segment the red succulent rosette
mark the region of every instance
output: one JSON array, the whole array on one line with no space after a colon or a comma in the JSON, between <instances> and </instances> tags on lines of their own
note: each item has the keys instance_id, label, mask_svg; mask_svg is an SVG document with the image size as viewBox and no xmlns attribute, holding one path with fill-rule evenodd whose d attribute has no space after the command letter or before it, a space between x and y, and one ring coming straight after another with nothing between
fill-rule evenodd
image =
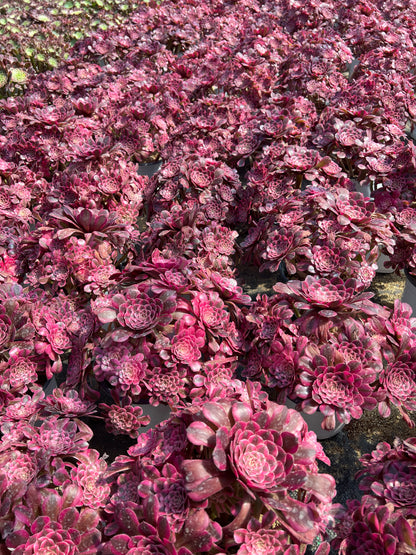
<instances>
[{"instance_id":1,"label":"red succulent rosette","mask_svg":"<svg viewBox=\"0 0 416 555\"><path fill-rule=\"evenodd\" d=\"M72 484L61 486L62 494L50 488L42 488L41 494L34 485L30 486L28 495L31 500L30 506L20 505L18 510L25 516L23 526L7 535L6 546L18 555L46 553L56 554L75 555L79 554L79 547L87 553L96 553L101 542L102 534L97 528L99 524L100 517L97 511L87 507L78 508L81 504L77 486Z\"/></svg>"},{"instance_id":2,"label":"red succulent rosette","mask_svg":"<svg viewBox=\"0 0 416 555\"><path fill-rule=\"evenodd\" d=\"M209 292L208 294L204 293L197 293L193 300L193 306L196 316L198 316L203 324L210 329L215 329L221 326L224 320L228 320L228 315L224 309L224 303L217 292Z\"/></svg>"},{"instance_id":3,"label":"red succulent rosette","mask_svg":"<svg viewBox=\"0 0 416 555\"><path fill-rule=\"evenodd\" d=\"M384 553L387 555L396 555L400 541L400 537L410 537L406 533L408 525L403 518L398 518L393 512L392 508L386 506L373 508L370 506L363 505L352 512L350 528L343 539L341 541L342 536L336 539L332 544L333 548L338 548L339 555L366 555L370 553Z\"/></svg>"},{"instance_id":4,"label":"red succulent rosette","mask_svg":"<svg viewBox=\"0 0 416 555\"><path fill-rule=\"evenodd\" d=\"M35 478L39 470L38 462L28 453L24 453L17 449L10 449L0 454L0 462L1 468L0 473L0 477L4 476L6 479L5 485L12 493L16 498L20 497L26 492L28 484Z\"/></svg>"},{"instance_id":5,"label":"red succulent rosette","mask_svg":"<svg viewBox=\"0 0 416 555\"><path fill-rule=\"evenodd\" d=\"M258 244L262 252L261 257L266 260L260 266L259 271L270 270L272 273L278 270L280 263L284 261L287 270L290 275L296 273L296 260L309 254L309 240L310 232L298 226L294 225L290 227L282 227L275 230L269 229L266 237Z\"/></svg>"},{"instance_id":6,"label":"red succulent rosette","mask_svg":"<svg viewBox=\"0 0 416 555\"><path fill-rule=\"evenodd\" d=\"M180 329L176 335L172 338L170 350L173 358L177 363L187 365L194 371L200 370L201 365L200 363L201 353L200 349L205 346L205 332L201 327L191 326Z\"/></svg>"},{"instance_id":7,"label":"red succulent rosette","mask_svg":"<svg viewBox=\"0 0 416 555\"><path fill-rule=\"evenodd\" d=\"M355 357L351 360L345 359L342 353L337 351L334 347L329 345L321 348L319 353L307 362L299 376L299 382L294 391L299 398L303 399L302 408L306 413L312 414L319 409L325 416L322 427L329 430L335 428L337 419L341 422L348 423L353 418L359 419L365 410L371 410L377 406L376 385L371 385L377 380L377 372L369 365Z\"/></svg>"},{"instance_id":8,"label":"red succulent rosette","mask_svg":"<svg viewBox=\"0 0 416 555\"><path fill-rule=\"evenodd\" d=\"M396 509L400 510L401 514L410 515L414 517L416 512L416 466L413 462L397 460L385 463L380 480L374 480L371 485L371 494L381 499L386 503L392 503Z\"/></svg>"},{"instance_id":9,"label":"red succulent rosette","mask_svg":"<svg viewBox=\"0 0 416 555\"><path fill-rule=\"evenodd\" d=\"M276 516L271 510L263 516L261 523L254 518L250 520L246 528L239 529L234 532L234 538L239 547L236 555L258 555L262 552L265 554L278 553L282 555L300 555L300 549L298 545L293 544L290 535L283 529L276 527Z\"/></svg>"},{"instance_id":10,"label":"red succulent rosette","mask_svg":"<svg viewBox=\"0 0 416 555\"><path fill-rule=\"evenodd\" d=\"M193 415L187 432L189 441L196 446L204 446L212 456L208 459L194 460L187 459L182 463L185 471L188 495L195 502L202 502L226 488L231 488L235 480L253 498L259 497L264 503L277 511L279 523L298 538L305 540L316 534L315 525L308 516L308 502L304 503L289 496L289 491L307 486L312 498L319 502L329 502L334 492L334 482L328 475L317 476L315 458L319 452L313 448L311 443L312 437L308 435L306 425L299 413L285 407L270 403L262 410L253 410L245 403L239 402L231 403L225 400L216 402L205 402L201 410ZM311 448L310 457L305 458L307 445Z\"/></svg>"},{"instance_id":11,"label":"red succulent rosette","mask_svg":"<svg viewBox=\"0 0 416 555\"><path fill-rule=\"evenodd\" d=\"M187 395L189 380L187 376L187 371L185 366L177 365L165 368L153 367L153 373L146 383L146 386L149 392L149 399L152 405L156 406L160 403L165 403L171 406L177 406Z\"/></svg>"},{"instance_id":12,"label":"red succulent rosette","mask_svg":"<svg viewBox=\"0 0 416 555\"><path fill-rule=\"evenodd\" d=\"M415 526L416 504L416 460L415 437L404 440L396 438L392 446L386 442L379 443L371 453L364 454L360 460L363 467L356 475L360 489L364 494L360 500L348 501L346 507L341 510L337 516L338 522L334 530L336 536L331 543L332 547L344 555L352 553L366 553L382 549L384 553L412 553L416 547L416 530Z\"/></svg>"},{"instance_id":13,"label":"red succulent rosette","mask_svg":"<svg viewBox=\"0 0 416 555\"><path fill-rule=\"evenodd\" d=\"M342 273L347 263L346 251L341 251L339 248L326 245L317 245L312 248L312 257L311 261L314 271L318 274L322 276L336 275Z\"/></svg>"},{"instance_id":14,"label":"red succulent rosette","mask_svg":"<svg viewBox=\"0 0 416 555\"><path fill-rule=\"evenodd\" d=\"M25 393L30 385L35 384L38 378L38 372L40 369L34 360L24 356L25 351L19 353L19 351L12 358L11 356L5 369L1 367L5 364L0 362L0 369L2 369L2 389L6 390L10 390L16 393Z\"/></svg>"},{"instance_id":15,"label":"red succulent rosette","mask_svg":"<svg viewBox=\"0 0 416 555\"><path fill-rule=\"evenodd\" d=\"M105 479L105 472L107 468L107 464L103 458L100 458L99 452L95 450L89 450L84 454L80 454L78 457L79 464L71 471L71 479L73 483L79 487L82 493L80 500L84 506L97 510L105 505L108 500L110 492L110 485Z\"/></svg>"},{"instance_id":16,"label":"red succulent rosette","mask_svg":"<svg viewBox=\"0 0 416 555\"><path fill-rule=\"evenodd\" d=\"M335 324L339 326L353 317L359 320L366 319L370 316L376 315L382 318L388 317L388 310L370 301L373 293L363 291L364 284L352 278L346 280L336 277L330 279L317 277L308 275L304 281L292 280L285 284L279 283L273 286L274 290L286 304L300 313L298 321L299 329L306 335L316 334L322 339L329 339L330 331Z\"/></svg>"},{"instance_id":17,"label":"red succulent rosette","mask_svg":"<svg viewBox=\"0 0 416 555\"><path fill-rule=\"evenodd\" d=\"M140 427L148 425L150 422L150 416L143 416L143 411L142 407L129 405L125 406L120 406L116 404L108 405L104 403L99 403L99 409L105 414L105 424L107 432L117 435L127 435L132 438L136 438L140 432Z\"/></svg>"},{"instance_id":18,"label":"red succulent rosette","mask_svg":"<svg viewBox=\"0 0 416 555\"><path fill-rule=\"evenodd\" d=\"M293 467L294 461L290 454L286 452L282 444L281 435L276 431L263 429L255 422L240 422L235 424L232 430L232 439L230 444L231 462L234 472L251 490L265 492L275 491L281 487L284 488L286 477Z\"/></svg>"},{"instance_id":19,"label":"red succulent rosette","mask_svg":"<svg viewBox=\"0 0 416 555\"><path fill-rule=\"evenodd\" d=\"M397 407L409 425L414 426L414 422L410 418L406 411L416 411L416 348L411 348L408 352L401 355L394 361L388 364L380 374L379 380L385 394L385 399L381 404L380 409L384 415L388 416L390 413L390 402Z\"/></svg>"},{"instance_id":20,"label":"red succulent rosette","mask_svg":"<svg viewBox=\"0 0 416 555\"><path fill-rule=\"evenodd\" d=\"M153 328L157 325L163 309L163 302L159 299L143 293L136 297L130 293L129 298L118 307L117 319L121 325L145 335Z\"/></svg>"},{"instance_id":21,"label":"red succulent rosette","mask_svg":"<svg viewBox=\"0 0 416 555\"><path fill-rule=\"evenodd\" d=\"M52 555L58 555L62 553L66 555L76 555L79 551L78 546L80 542L80 535L68 530L62 528L58 523L50 522L45 522L40 519L31 528L32 535L28 538L26 542L12 551L17 554L27 554L33 555L41 553L49 553Z\"/></svg>"},{"instance_id":22,"label":"red succulent rosette","mask_svg":"<svg viewBox=\"0 0 416 555\"><path fill-rule=\"evenodd\" d=\"M3 306L0 306L0 351L7 347L12 338L14 334L14 331L11 320L5 312Z\"/></svg>"},{"instance_id":23,"label":"red succulent rosette","mask_svg":"<svg viewBox=\"0 0 416 555\"><path fill-rule=\"evenodd\" d=\"M28 441L28 449L39 452L43 456L47 456L52 457L58 455L74 455L88 448L88 442L92 436L92 432L88 426L78 419L60 418L56 416L52 416L44 420L39 429L33 430ZM26 433L31 433L28 429Z\"/></svg>"},{"instance_id":24,"label":"red succulent rosette","mask_svg":"<svg viewBox=\"0 0 416 555\"><path fill-rule=\"evenodd\" d=\"M122 293L117 293L112 296L110 302L106 301L102 307L97 307L96 313L101 323L108 324L116 320L121 327L110 334L114 342L122 342L126 341L130 338L144 337L150 333L158 327L162 327L166 325L171 321L173 313L176 307L176 292L172 290L166 290L156 293L151 286L141 287L136 287L132 286Z\"/></svg>"}]
</instances>

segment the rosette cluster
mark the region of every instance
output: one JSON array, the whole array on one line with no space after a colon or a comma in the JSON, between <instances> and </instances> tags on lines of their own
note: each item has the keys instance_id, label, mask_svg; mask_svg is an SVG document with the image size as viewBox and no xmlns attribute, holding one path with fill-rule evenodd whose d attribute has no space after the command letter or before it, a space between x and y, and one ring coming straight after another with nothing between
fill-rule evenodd
<instances>
[{"instance_id":1,"label":"rosette cluster","mask_svg":"<svg viewBox=\"0 0 416 555\"><path fill-rule=\"evenodd\" d=\"M338 514L339 522L336 528L337 536L332 545L342 554L357 553L366 553L380 549L387 549L389 553L411 553L416 547L415 510L416 506L415 481L416 461L415 438L412 437L404 441L397 438L392 446L386 442L381 442L371 454L366 454L361 458L362 468L356 476L360 481L359 485L364 494L361 501L353 500Z\"/></svg>"},{"instance_id":2,"label":"rosette cluster","mask_svg":"<svg viewBox=\"0 0 416 555\"><path fill-rule=\"evenodd\" d=\"M207 552L227 552L250 553L256 538L271 546L279 546L286 553L297 553L302 544L311 543L331 521L331 503L335 493L335 482L332 476L320 473L317 466L318 459L328 462L313 432L308 431L306 423L298 412L281 405L271 402L240 382L235 382L234 393L213 401L200 401L194 408L184 409L154 429L140 436L136 445L130 448L129 457L116 459L110 472L121 472L117 479L118 490L128 496L129 508L120 505L118 494L113 495L108 511L111 516L107 529L117 533L110 542L113 546L127 534L132 535L131 544L139 547L144 523L142 518L148 518L148 511L152 511L151 523L159 533L162 527L166 530L165 541L188 548L182 553ZM138 483L136 495L131 487ZM161 546L163 537L159 535L158 541ZM144 514L139 508L143 504Z\"/></svg>"},{"instance_id":3,"label":"rosette cluster","mask_svg":"<svg viewBox=\"0 0 416 555\"><path fill-rule=\"evenodd\" d=\"M139 283L127 286L120 285L104 297L96 297L93 309L102 325L104 333L103 342L95 349L96 361L94 372L97 380L111 385L118 397L135 402L148 399L152 404L167 403L173 408L178 404L203 395L214 395L221 383L220 375L224 372L223 385L236 371L239 355L247 349L244 328L244 315L250 302L249 297L243 294L236 281L231 278L222 282L219 275L202 269L195 264L184 259L155 258L153 265L147 264L138 265L131 269L130 274ZM215 381L207 378L216 371L220 374Z\"/></svg>"}]
</instances>

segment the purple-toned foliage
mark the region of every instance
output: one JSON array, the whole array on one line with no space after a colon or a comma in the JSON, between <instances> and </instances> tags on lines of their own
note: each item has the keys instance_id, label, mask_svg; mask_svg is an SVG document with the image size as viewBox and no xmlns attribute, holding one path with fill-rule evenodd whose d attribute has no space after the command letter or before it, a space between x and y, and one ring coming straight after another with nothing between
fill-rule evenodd
<instances>
[{"instance_id":1,"label":"purple-toned foliage","mask_svg":"<svg viewBox=\"0 0 416 555\"><path fill-rule=\"evenodd\" d=\"M103 340L94 349L95 360L94 375L99 382L106 381L115 388L117 395L135 400L149 399L152 404L165 403L174 406L189 396L192 389L192 396L207 394L209 387L206 371L219 371L223 367L229 378L235 370L239 354L246 348L243 312L247 312L250 299L242 293L234 279L221 280L221 276L207 272L197 264L181 258L166 258L155 252L152 261L126 267L117 279L135 281L136 285L120 286L93 301L93 309L103 327Z\"/></svg>"},{"instance_id":2,"label":"purple-toned foliage","mask_svg":"<svg viewBox=\"0 0 416 555\"><path fill-rule=\"evenodd\" d=\"M409 426L415 426L408 412L415 410L414 388L415 324L409 305L396 301L393 311L369 301L369 294L358 293L362 286L354 292L354 279L348 284L350 293L346 294L346 284L335 278L331 281L309 277L303 282L292 281L274 286L277 295L258 297L246 318L249 328L247 339L251 344L245 359L243 376L260 380L269 391L273 399L283 403L288 398L296 402L299 408L309 415L319 411L324 415L322 427L329 430L334 429L338 422L349 423L352 418L359 419L365 410L377 409L382 417L390 417L392 404L396 406Z\"/></svg>"},{"instance_id":3,"label":"purple-toned foliage","mask_svg":"<svg viewBox=\"0 0 416 555\"><path fill-rule=\"evenodd\" d=\"M333 477L318 472L317 458L328 461L300 415L295 411L269 401L251 387L235 381L234 393L219 391L213 400L201 400L191 408L184 409L154 429L139 437L136 445L130 448L128 457L119 457L109 469L109 473L117 477L117 485L107 510L110 519L104 533L114 535L104 553L126 534L133 535L132 542L146 529L155 542L169 541L192 552L224 553L242 543L239 553L249 553L255 531L271 545L282 547L290 554L300 553L303 546L312 542L331 521L332 499L335 493ZM136 494L131 486L139 481ZM275 528L266 532L273 522ZM257 519L263 519L261 527ZM161 534L162 522L165 532Z\"/></svg>"},{"instance_id":4,"label":"purple-toned foliage","mask_svg":"<svg viewBox=\"0 0 416 555\"><path fill-rule=\"evenodd\" d=\"M275 272L282 263L289 275L297 274L302 277L309 275L328 277L355 278L367 287L371 284L377 269L376 262L381 250L393 252L394 238L394 229L388 217L376 212L374 203L365 198L361 193L344 188L348 183L343 179L337 179L338 183L330 184L309 185L303 192L289 187L282 180L280 193L273 199L264 195L256 205L256 213L253 218L255 225L249 229L248 235L241 244L245 251L245 259L258 265L260 271L268 270ZM261 181L259 189L263 192L265 187Z\"/></svg>"},{"instance_id":5,"label":"purple-toned foliage","mask_svg":"<svg viewBox=\"0 0 416 555\"><path fill-rule=\"evenodd\" d=\"M236 0L142 2L123 22L109 5L130 13L132 2L78 0L86 10L82 26L76 23L73 2L58 2L54 14L36 1L25 11L13 0L0 9L0 22L6 20L0 55L0 541L15 554L47 552L121 554L144 553L253 555L259 550L297 555L332 523L333 478L318 473L316 459L329 462L299 414L279 404L291 398L304 413L322 412L327 430L376 408L386 418L395 405L409 425L416 406L416 326L409 307L397 301L391 310L373 302L370 287L380 252L388 255L395 271L416 269L415 225L416 129L414 6L407 0L344 1ZM407 512L414 486L411 440L371 471L362 507L353 502L339 533L339 552L414 552L414 508ZM93 423L135 445L108 470L104 458L89 446ZM246 291L247 264L286 282L274 284L274 294L251 300ZM109 27L78 41L57 68L63 37L86 31L92 11L100 11ZM168 405L170 420L141 435L149 420L140 404ZM29 21L32 38L19 30ZM55 69L31 76L30 64L37 70ZM38 40L41 25L50 39ZM325 542L316 553L328 555Z\"/></svg>"},{"instance_id":6,"label":"purple-toned foliage","mask_svg":"<svg viewBox=\"0 0 416 555\"><path fill-rule=\"evenodd\" d=\"M349 501L346 507L343 507L337 516L338 522L335 528L337 536L330 544L343 555L354 553L367 553L381 549L385 553L412 553L416 547L416 532L414 515L416 508L415 483L415 463L416 459L415 438L405 440L395 439L393 446L385 442L379 443L373 452L365 455L361 458L362 468L357 474L360 488L364 493L361 502L357 500Z\"/></svg>"},{"instance_id":7,"label":"purple-toned foliage","mask_svg":"<svg viewBox=\"0 0 416 555\"><path fill-rule=\"evenodd\" d=\"M104 506L109 494L109 488L103 480L107 465L97 451L90 450L88 444L93 434L92 430L79 420L51 416L42 419L41 426L22 420L18 423L3 424L1 429L0 454L1 467L0 478L2 485L0 528L2 537L7 547L17 553L37 553L47 550L72 553L80 552L91 554L96 551L101 539L99 508Z\"/></svg>"}]
</instances>

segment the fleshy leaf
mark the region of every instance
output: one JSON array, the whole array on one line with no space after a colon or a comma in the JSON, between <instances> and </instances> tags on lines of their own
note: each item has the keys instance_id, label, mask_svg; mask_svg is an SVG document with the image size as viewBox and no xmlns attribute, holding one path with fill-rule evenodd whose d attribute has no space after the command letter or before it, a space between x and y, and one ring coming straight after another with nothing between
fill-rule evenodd
<instances>
[{"instance_id":1,"label":"fleshy leaf","mask_svg":"<svg viewBox=\"0 0 416 555\"><path fill-rule=\"evenodd\" d=\"M97 316L101 323L105 324L113 322L116 318L117 317L117 313L114 309L110 308L105 308L97 312Z\"/></svg>"},{"instance_id":2,"label":"fleshy leaf","mask_svg":"<svg viewBox=\"0 0 416 555\"><path fill-rule=\"evenodd\" d=\"M205 417L205 418L219 427L225 426L226 427L230 426L230 422L228 417L224 409L221 405L217 403L208 402L204 404L202 411Z\"/></svg>"},{"instance_id":3,"label":"fleshy leaf","mask_svg":"<svg viewBox=\"0 0 416 555\"><path fill-rule=\"evenodd\" d=\"M196 421L191 423L187 430L187 436L189 441L195 445L202 445L207 447L209 446L213 447L215 444L215 432L205 423L200 421Z\"/></svg>"}]
</instances>

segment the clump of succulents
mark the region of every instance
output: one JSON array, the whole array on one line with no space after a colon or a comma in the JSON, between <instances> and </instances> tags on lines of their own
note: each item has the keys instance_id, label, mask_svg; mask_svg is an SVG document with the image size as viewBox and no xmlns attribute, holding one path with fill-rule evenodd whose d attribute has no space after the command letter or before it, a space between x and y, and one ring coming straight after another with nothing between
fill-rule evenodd
<instances>
[{"instance_id":1,"label":"clump of succulents","mask_svg":"<svg viewBox=\"0 0 416 555\"><path fill-rule=\"evenodd\" d=\"M88 448L88 442L93 434L92 430L78 419L60 418L56 416L43 417L41 425L36 421L40 414L41 396L36 397L29 412L18 421L10 415L10 421L3 421L1 428L0 456L1 464L0 480L2 484L0 530L5 546L16 553L34 553L44 550L90 553L95 553L102 539L102 529L100 511L108 499L109 487L103 479L107 464L97 451Z\"/></svg>"},{"instance_id":2,"label":"clump of succulents","mask_svg":"<svg viewBox=\"0 0 416 555\"><path fill-rule=\"evenodd\" d=\"M242 293L235 280L204 268L183 258L165 258L155 250L152 261L128 267L118 277L123 281L133 280L135 284L118 286L102 296L97 296L92 303L94 312L103 327L103 339L94 349L94 376L100 383L105 381L113 386L117 394L134 400L149 399L152 404L166 403L173 407L193 396L199 397L209 393L211 383L217 384L230 378L236 370L239 355L245 348L243 320L242 312L250 302L250 298Z\"/></svg>"},{"instance_id":3,"label":"clump of succulents","mask_svg":"<svg viewBox=\"0 0 416 555\"><path fill-rule=\"evenodd\" d=\"M115 553L118 545L123 545L123 554L129 548L147 547L176 549L183 555L198 552L222 553L226 552L251 553L258 541L283 553L301 553L331 521L331 502L335 493L333 477L318 472L317 458L328 462L313 432L308 432L305 422L296 411L268 401L267 396L251 384L246 387L240 382L232 382L226 390L217 389L217 396L210 401L202 400L178 412L165 422L140 437L129 450L129 456L117 458L107 472L114 477L114 491L106 508L109 520L104 533L112 537L102 553Z\"/></svg>"},{"instance_id":4,"label":"clump of succulents","mask_svg":"<svg viewBox=\"0 0 416 555\"><path fill-rule=\"evenodd\" d=\"M330 545L341 554L358 553L367 553L381 548L388 553L412 553L416 548L415 524L414 515L416 502L414 492L415 470L415 437L403 441L397 438L392 446L385 442L379 443L371 454L366 454L360 459L364 468L357 473L357 477L360 481L359 485L364 494L361 501L352 500L337 514L338 522L335 528L337 535Z\"/></svg>"},{"instance_id":5,"label":"clump of succulents","mask_svg":"<svg viewBox=\"0 0 416 555\"><path fill-rule=\"evenodd\" d=\"M378 409L380 416L390 417L392 405L396 406L409 426L415 426L408 412L415 410L414 397L415 376L413 367L415 336L415 322L410 307L397 301L392 312L369 300L373 294L363 292L363 285L352 279L345 282L338 278L326 279L309 276L303 281L290 281L273 286L278 295L257 297L247 318L251 326L251 345L242 374L253 379L260 379L278 402L284 402L288 398L298 403L299 408L309 415L319 411L323 414L322 428L332 430L338 422L349 423L352 418L360 418L365 410Z\"/></svg>"},{"instance_id":6,"label":"clump of succulents","mask_svg":"<svg viewBox=\"0 0 416 555\"><path fill-rule=\"evenodd\" d=\"M338 180L338 185L328 183L308 186L303 192L285 188L285 177L282 177L280 192L273 201L267 197L257 207L260 217L255 219L255 225L249 229L248 234L241 244L247 259L256 263L261 271L268 270L275 273L282 264L288 275L298 274L301 278L310 275L328 277L355 278L368 287L376 274L377 260L382 249L392 253L395 242L394 230L391 222L386 215L377 213L374 203L364 197L362 193L350 190L351 184L343 180Z\"/></svg>"}]
</instances>

